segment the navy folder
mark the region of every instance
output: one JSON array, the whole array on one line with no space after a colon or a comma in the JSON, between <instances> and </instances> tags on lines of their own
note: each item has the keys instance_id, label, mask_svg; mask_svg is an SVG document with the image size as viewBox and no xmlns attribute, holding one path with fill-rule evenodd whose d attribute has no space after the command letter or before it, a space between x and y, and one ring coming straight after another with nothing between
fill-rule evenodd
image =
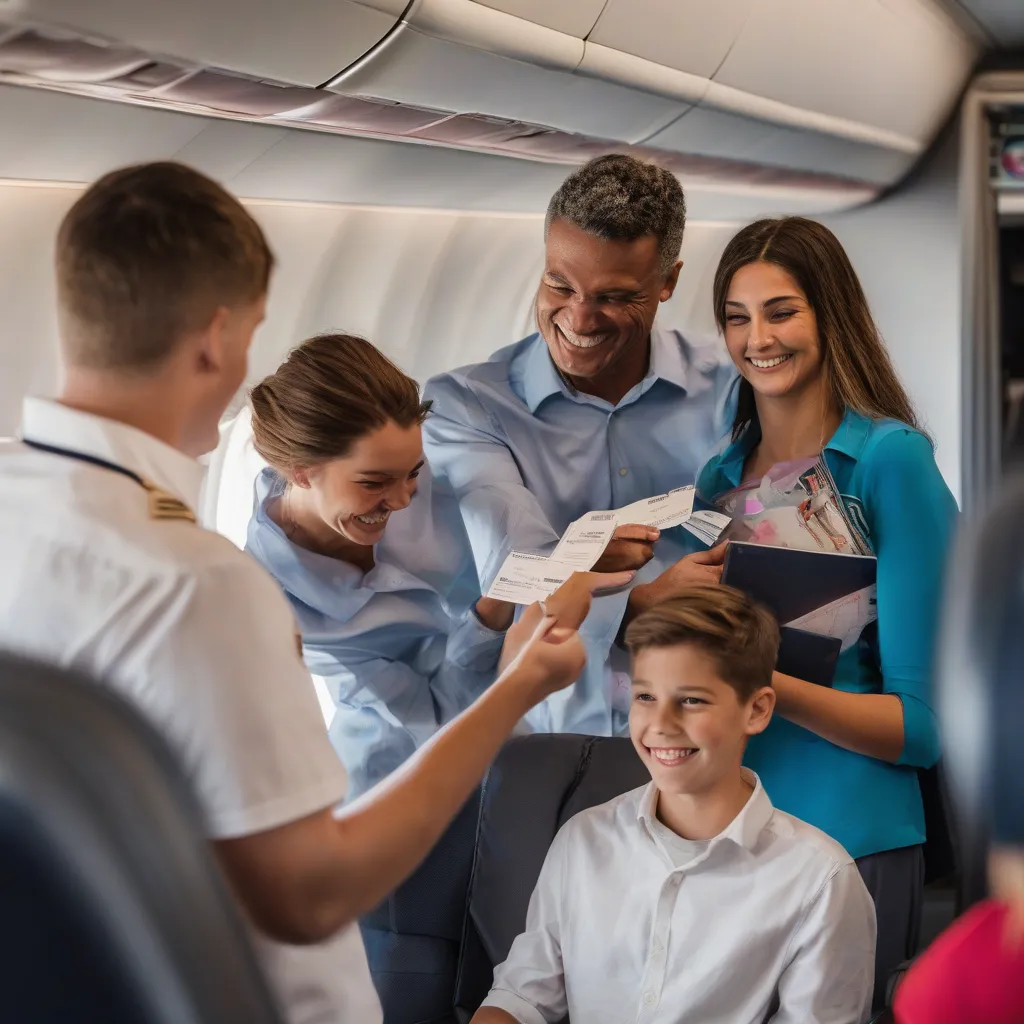
<instances>
[{"instance_id":1,"label":"navy folder","mask_svg":"<svg viewBox=\"0 0 1024 1024\"><path fill-rule=\"evenodd\" d=\"M831 685L841 646L840 639L789 627L784 624L874 584L876 579L876 559L870 556L852 555L753 544L746 542L731 542L726 551L722 582L743 591L772 612L781 625L781 639L777 670L785 674L823 685Z\"/></svg>"}]
</instances>

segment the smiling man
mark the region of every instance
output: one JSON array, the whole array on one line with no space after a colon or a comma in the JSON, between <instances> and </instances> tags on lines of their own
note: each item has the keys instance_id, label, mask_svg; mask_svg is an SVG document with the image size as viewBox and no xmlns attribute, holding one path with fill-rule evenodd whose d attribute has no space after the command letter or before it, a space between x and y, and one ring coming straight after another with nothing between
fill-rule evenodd
<instances>
[{"instance_id":1,"label":"smiling man","mask_svg":"<svg viewBox=\"0 0 1024 1024\"><path fill-rule=\"evenodd\" d=\"M592 510L614 509L694 482L696 472L731 422L734 373L718 340L699 344L677 332L653 327L659 305L672 297L682 265L679 259L685 220L685 200L679 181L667 170L619 154L596 159L573 173L553 196L547 212L545 265L536 301L538 333L496 353L490 360L432 378L423 394L434 406L424 426L425 448L438 489L447 489L469 535L476 586L485 591L510 550L548 554L570 523ZM571 694L548 703L530 718L534 729L608 735L624 731L629 701L625 657L614 645L624 617L641 611L654 601L683 592L689 584L718 578L720 554L692 553L698 544L677 527L663 538L645 526L623 525L595 567L599 571L642 570L631 593L604 597L595 603L585 629L589 667ZM432 554L421 547L415 557L428 562Z\"/></svg>"}]
</instances>

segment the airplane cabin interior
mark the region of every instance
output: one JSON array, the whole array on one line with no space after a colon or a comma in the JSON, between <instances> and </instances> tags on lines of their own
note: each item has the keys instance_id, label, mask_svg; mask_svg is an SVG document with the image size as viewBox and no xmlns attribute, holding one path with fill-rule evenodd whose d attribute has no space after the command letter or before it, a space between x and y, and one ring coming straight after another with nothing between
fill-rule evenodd
<instances>
[{"instance_id":1,"label":"airplane cabin interior","mask_svg":"<svg viewBox=\"0 0 1024 1024\"><path fill-rule=\"evenodd\" d=\"M57 393L61 383L53 256L58 225L87 187L112 169L159 160L179 161L209 176L238 198L264 231L276 261L265 320L253 338L246 382L222 418L219 447L207 457L199 521L243 547L253 507L253 483L264 463L254 449L247 392L304 339L328 330L364 336L417 382L478 361L536 331L534 302L544 262L545 209L567 175L594 157L621 152L669 169L683 185L687 207L678 288L659 309L657 324L715 341L712 283L721 253L738 230L759 218L798 215L825 223L849 254L896 370L933 442L937 467L969 525L982 522L1024 460L1024 5L1018 0L278 0L181 0L169 5L117 0L0 0L0 438L16 438L24 397ZM33 884L64 895L37 912L32 939L10 963L12 1017L0 987L0 1019L32 1024L68 1019L38 995L54 976L31 952L49 946L68 964L67 992L109 1007L106 1022L279 1021L205 844L191 793L156 736L112 707L80 701L66 679L13 661L0 668L0 789L0 841L0 864L41 866ZM556 830L577 810L607 798L610 778L646 779L612 738L559 735L549 747L512 746L418 871L361 924L386 1024L465 1024L488 991L491 971L517 935L540 864ZM921 951L985 892L939 767L925 815L947 832L927 839ZM37 751L61 748L91 762L76 733L93 726L112 763L69 772L66 757L49 764ZM120 836L128 809L139 827L170 838L160 857L138 837ZM520 832L502 819L533 800L538 824ZM1006 580L1006 593L978 593L988 608L1010 601L1020 581ZM978 669L962 685L988 690L998 683ZM110 785L139 769L119 806ZM329 725L334 700L318 682L318 698ZM179 903L165 897L170 883L190 888ZM28 923L34 908L24 899L12 915ZM44 851L75 848L64 860Z\"/></svg>"}]
</instances>

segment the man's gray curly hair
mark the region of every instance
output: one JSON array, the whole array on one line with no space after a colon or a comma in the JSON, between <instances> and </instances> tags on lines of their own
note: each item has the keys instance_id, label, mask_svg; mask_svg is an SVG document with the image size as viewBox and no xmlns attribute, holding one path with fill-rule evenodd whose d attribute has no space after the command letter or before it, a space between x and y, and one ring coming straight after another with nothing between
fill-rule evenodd
<instances>
[{"instance_id":1,"label":"man's gray curly hair","mask_svg":"<svg viewBox=\"0 0 1024 1024\"><path fill-rule=\"evenodd\" d=\"M554 219L562 219L596 237L630 241L649 235L657 237L661 272L667 274L679 257L685 223L685 197L678 179L668 170L626 155L614 154L593 159L569 176L553 196L546 212L545 235Z\"/></svg>"}]
</instances>

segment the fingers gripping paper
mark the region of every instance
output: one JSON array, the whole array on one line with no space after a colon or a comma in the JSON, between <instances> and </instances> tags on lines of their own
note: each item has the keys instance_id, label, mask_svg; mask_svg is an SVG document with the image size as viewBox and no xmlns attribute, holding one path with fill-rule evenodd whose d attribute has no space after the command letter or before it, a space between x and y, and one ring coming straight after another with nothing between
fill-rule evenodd
<instances>
[{"instance_id":1,"label":"fingers gripping paper","mask_svg":"<svg viewBox=\"0 0 1024 1024\"><path fill-rule=\"evenodd\" d=\"M707 545L713 544L730 521L729 517L713 511L693 511L694 489L692 485L633 503L615 511L593 511L570 524L550 557L513 551L504 562L487 593L487 597L519 604L529 604L549 596L575 571L588 571L598 561L618 527L626 525L650 526L662 530L682 525Z\"/></svg>"}]
</instances>

